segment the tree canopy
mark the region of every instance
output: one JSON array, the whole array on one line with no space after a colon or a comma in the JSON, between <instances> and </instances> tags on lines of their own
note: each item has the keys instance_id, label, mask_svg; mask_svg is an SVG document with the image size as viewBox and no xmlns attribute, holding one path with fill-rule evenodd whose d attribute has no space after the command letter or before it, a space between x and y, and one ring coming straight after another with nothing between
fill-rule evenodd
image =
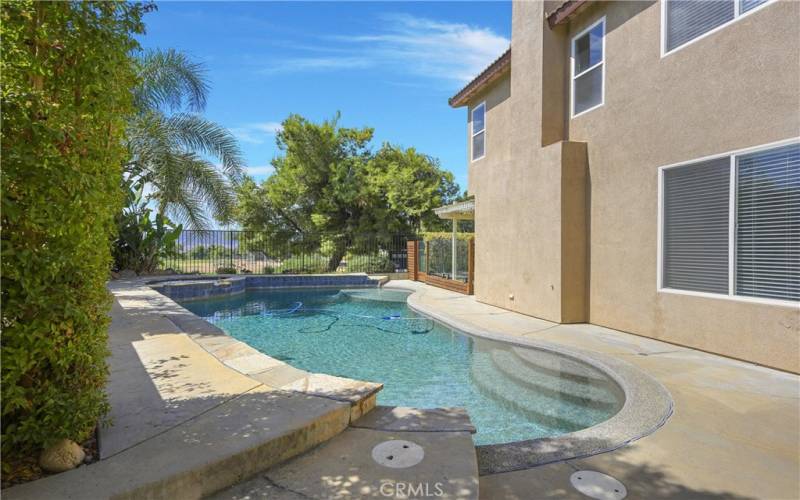
<instances>
[{"instance_id":1,"label":"tree canopy","mask_svg":"<svg viewBox=\"0 0 800 500\"><path fill-rule=\"evenodd\" d=\"M317 124L297 115L291 115L284 121L276 139L281 154L271 162L275 172L259 185L251 179L245 180L238 188L235 218L244 229L266 231L279 238L287 239L297 235L325 233L334 241L338 238L355 238L367 234L381 236L416 233L424 227L437 227L438 220L432 210L455 199L459 191L452 174L440 167L438 160L415 150L385 143L375 152L371 147L374 130L368 127L360 128L340 127L338 114L332 119Z\"/></svg>"},{"instance_id":2,"label":"tree canopy","mask_svg":"<svg viewBox=\"0 0 800 500\"><path fill-rule=\"evenodd\" d=\"M174 220L196 229L207 229L210 225L209 215L221 222L229 222L235 204L233 186L241 179L244 164L238 142L228 130L198 114L204 109L210 88L203 65L190 60L186 55L174 50L156 50L142 53L137 59L138 84L133 91L137 112L130 116L126 133L130 159L125 168L128 180L147 184L151 190L148 199L157 205L159 216L168 215ZM221 165L214 165L207 157L216 158Z\"/></svg>"}]
</instances>

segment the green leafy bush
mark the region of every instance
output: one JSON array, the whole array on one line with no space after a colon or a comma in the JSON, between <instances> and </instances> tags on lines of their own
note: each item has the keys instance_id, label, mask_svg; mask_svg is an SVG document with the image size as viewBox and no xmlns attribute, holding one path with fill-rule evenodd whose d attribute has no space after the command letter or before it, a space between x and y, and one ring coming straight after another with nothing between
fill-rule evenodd
<instances>
[{"instance_id":1,"label":"green leafy bush","mask_svg":"<svg viewBox=\"0 0 800 500\"><path fill-rule=\"evenodd\" d=\"M114 242L112 250L114 261L114 268L118 270L132 270L139 274L148 274L156 271L162 259L177 252L177 240L182 230L182 226L173 224L163 215L159 213L154 217L142 194L143 184L135 190L130 186L126 186L129 192L127 207L117 215L117 236Z\"/></svg>"},{"instance_id":2,"label":"green leafy bush","mask_svg":"<svg viewBox=\"0 0 800 500\"><path fill-rule=\"evenodd\" d=\"M387 255L373 254L348 254L346 257L347 264L346 269L347 272L363 272L368 274L379 273L390 273L395 271L395 265Z\"/></svg>"},{"instance_id":3,"label":"green leafy bush","mask_svg":"<svg viewBox=\"0 0 800 500\"><path fill-rule=\"evenodd\" d=\"M222 266L217 268L216 271L217 274L237 274L237 268L233 267Z\"/></svg>"},{"instance_id":4,"label":"green leafy bush","mask_svg":"<svg viewBox=\"0 0 800 500\"><path fill-rule=\"evenodd\" d=\"M144 32L141 17L146 8L136 4L116 2L34 2L29 0L0 3L0 34L4 43L0 68L2 76L2 452L4 464L63 438L84 441L108 408L104 393L110 299L105 286L111 262L110 243L114 229L114 216L122 205L121 168L128 154L122 144L126 118L133 110L131 91L136 79L130 52L138 47L132 35Z\"/></svg>"},{"instance_id":5,"label":"green leafy bush","mask_svg":"<svg viewBox=\"0 0 800 500\"><path fill-rule=\"evenodd\" d=\"M274 267L274 272L286 274L318 274L327 272L327 259L323 256L309 256L299 257L289 258L281 261L280 265Z\"/></svg>"}]
</instances>

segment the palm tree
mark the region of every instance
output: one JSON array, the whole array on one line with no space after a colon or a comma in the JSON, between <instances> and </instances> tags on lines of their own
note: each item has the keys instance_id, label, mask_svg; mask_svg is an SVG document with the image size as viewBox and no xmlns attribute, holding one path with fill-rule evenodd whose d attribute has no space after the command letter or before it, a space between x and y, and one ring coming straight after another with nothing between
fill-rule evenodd
<instances>
[{"instance_id":1,"label":"palm tree","mask_svg":"<svg viewBox=\"0 0 800 500\"><path fill-rule=\"evenodd\" d=\"M209 215L220 222L229 222L235 201L233 186L243 178L243 160L237 141L227 129L197 114L204 109L209 89L203 66L192 61L185 55L173 50L145 52L139 59L140 85L135 89L134 96L138 111L128 122L127 137L131 160L125 169L126 178L148 186L149 200L156 204L158 212L192 228L205 229L211 225ZM218 160L219 164L208 161L208 157Z\"/></svg>"}]
</instances>

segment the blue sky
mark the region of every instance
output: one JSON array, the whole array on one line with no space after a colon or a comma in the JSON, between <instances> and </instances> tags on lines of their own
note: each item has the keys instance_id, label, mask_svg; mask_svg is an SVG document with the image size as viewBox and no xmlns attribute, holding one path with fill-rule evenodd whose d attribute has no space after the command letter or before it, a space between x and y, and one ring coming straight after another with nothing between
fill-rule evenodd
<instances>
[{"instance_id":1,"label":"blue sky","mask_svg":"<svg viewBox=\"0 0 800 500\"><path fill-rule=\"evenodd\" d=\"M205 63L212 88L205 115L230 129L239 138L251 175L261 180L270 173L270 161L276 154L274 131L289 113L298 113L317 122L341 111L344 126L371 126L376 129L374 147L385 141L416 149L440 159L443 167L453 172L462 189L466 189L466 110L449 108L446 100L506 49L510 41L510 2L380 2L376 3L178 2L158 2L158 11L146 16L147 34L140 40L145 48L176 48Z\"/></svg>"}]
</instances>

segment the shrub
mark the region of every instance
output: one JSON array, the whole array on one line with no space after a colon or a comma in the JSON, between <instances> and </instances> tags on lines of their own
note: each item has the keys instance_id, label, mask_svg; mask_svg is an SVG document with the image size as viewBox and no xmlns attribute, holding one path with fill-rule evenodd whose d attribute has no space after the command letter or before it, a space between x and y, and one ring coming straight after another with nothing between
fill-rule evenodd
<instances>
[{"instance_id":1,"label":"shrub","mask_svg":"<svg viewBox=\"0 0 800 500\"><path fill-rule=\"evenodd\" d=\"M377 273L391 273L395 271L395 265L387 255L373 254L348 254L346 257L347 264L346 269L347 272L363 272L368 274Z\"/></svg>"},{"instance_id":2,"label":"shrub","mask_svg":"<svg viewBox=\"0 0 800 500\"><path fill-rule=\"evenodd\" d=\"M159 213L152 217L152 210L147 207L147 203L142 196L142 187L136 190L127 185L128 193L128 206L116 216L117 235L112 248L115 269L120 271L127 269L132 270L139 274L151 274L156 272L159 264L163 258L177 254L177 240L182 230L182 226L173 224L163 215Z\"/></svg>"},{"instance_id":3,"label":"shrub","mask_svg":"<svg viewBox=\"0 0 800 500\"><path fill-rule=\"evenodd\" d=\"M237 274L237 268L233 267L222 266L217 268L216 271L217 274Z\"/></svg>"},{"instance_id":4,"label":"shrub","mask_svg":"<svg viewBox=\"0 0 800 500\"><path fill-rule=\"evenodd\" d=\"M283 260L280 265L275 267L275 271L285 274L316 274L325 273L327 268L327 259L323 256L306 256L302 257L293 257Z\"/></svg>"},{"instance_id":5,"label":"shrub","mask_svg":"<svg viewBox=\"0 0 800 500\"><path fill-rule=\"evenodd\" d=\"M136 79L131 53L137 45L131 34L144 32L140 15L147 9L139 5L117 2L37 2L29 1L2 2L0 9L3 49L0 71L3 75L2 98L2 451L4 464L63 438L83 441L107 409L105 396L108 314L110 298L105 286L111 261L110 243L114 228L114 215L121 207L121 167L127 156L123 144L125 119L133 110L131 91Z\"/></svg>"}]
</instances>

